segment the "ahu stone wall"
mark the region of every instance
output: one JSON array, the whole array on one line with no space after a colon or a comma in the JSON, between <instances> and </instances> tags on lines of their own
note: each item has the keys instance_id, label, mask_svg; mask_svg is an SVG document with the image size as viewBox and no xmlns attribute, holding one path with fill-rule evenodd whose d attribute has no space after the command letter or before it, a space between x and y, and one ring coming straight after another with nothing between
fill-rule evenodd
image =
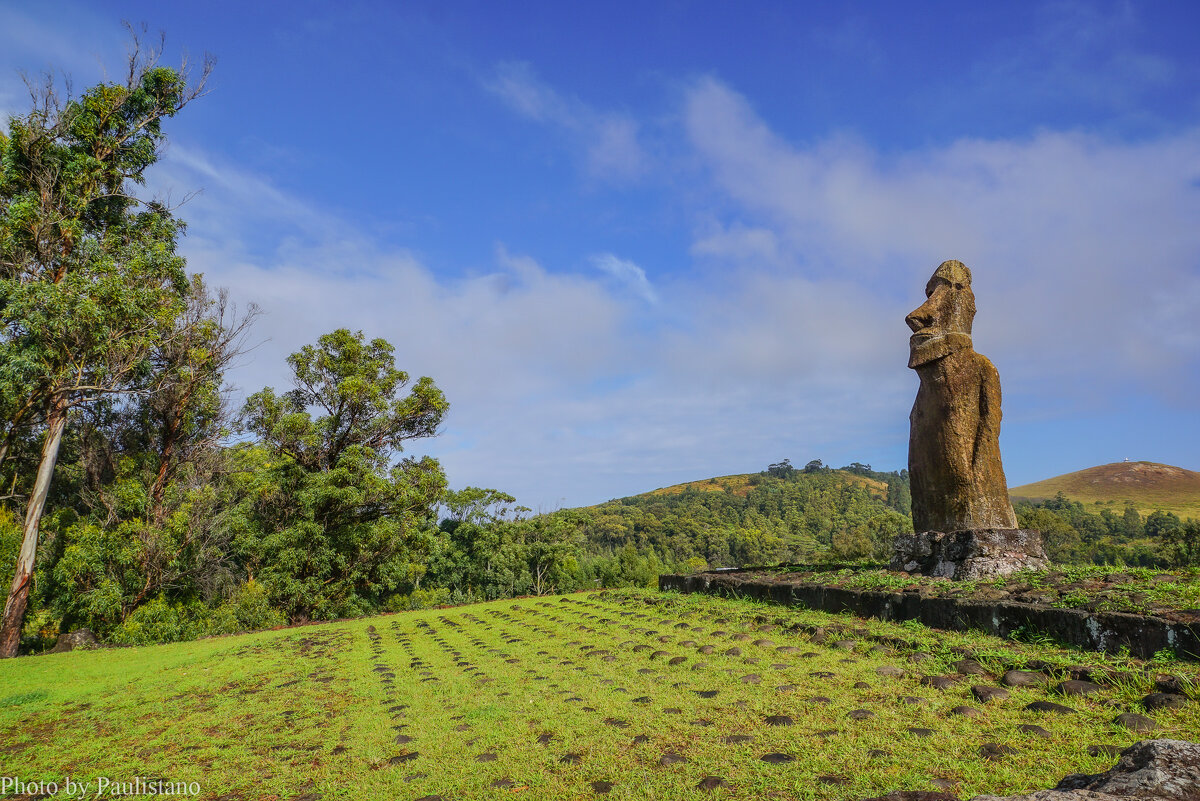
<instances>
[{"instance_id":1,"label":"ahu stone wall","mask_svg":"<svg viewBox=\"0 0 1200 801\"><path fill-rule=\"evenodd\" d=\"M1147 659L1166 648L1180 658L1200 661L1200 634L1189 625L1152 616L1120 613L1098 613L1015 602L931 597L913 593L883 592L763 579L759 568L736 571L717 571L686 575L669 574L658 577L661 591L704 593L733 598L749 598L788 606L793 605L834 613L845 613L897 622L916 620L932 628L959 630L981 630L1004 638L1019 630L1040 632L1067 644L1090 650L1115 652L1127 646L1131 655Z\"/></svg>"}]
</instances>

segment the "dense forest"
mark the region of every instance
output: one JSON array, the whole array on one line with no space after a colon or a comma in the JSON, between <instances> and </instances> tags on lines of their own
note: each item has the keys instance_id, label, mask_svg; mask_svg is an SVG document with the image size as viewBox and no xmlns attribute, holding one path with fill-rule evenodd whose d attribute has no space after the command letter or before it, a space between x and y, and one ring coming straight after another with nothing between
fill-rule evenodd
<instances>
[{"instance_id":1,"label":"dense forest","mask_svg":"<svg viewBox=\"0 0 1200 801\"><path fill-rule=\"evenodd\" d=\"M73 98L60 98L51 85L33 87L34 107L0 132L0 571L13 577L0 630L0 656L44 648L61 632L87 626L108 643L149 643L437 604L606 586L653 585L659 572L770 563L886 559L893 536L911 529L908 476L856 463L834 471L816 459L797 469L786 459L756 474L533 516L502 490L470 487L454 492L437 460L409 455L414 442L436 435L450 405L431 377L412 378L394 364L392 344L344 329L326 333L288 358L293 381L287 389L262 388L234 409L225 386L225 372L247 353L257 309L241 309L188 270L175 248L185 226L170 207L136 194L165 141L162 125L202 93L207 69L194 81L135 50L125 83L101 84ZM1061 499L1017 508L1022 525L1043 530L1055 559L1156 565L1200 562L1200 527L1163 513L1091 511Z\"/></svg>"}]
</instances>

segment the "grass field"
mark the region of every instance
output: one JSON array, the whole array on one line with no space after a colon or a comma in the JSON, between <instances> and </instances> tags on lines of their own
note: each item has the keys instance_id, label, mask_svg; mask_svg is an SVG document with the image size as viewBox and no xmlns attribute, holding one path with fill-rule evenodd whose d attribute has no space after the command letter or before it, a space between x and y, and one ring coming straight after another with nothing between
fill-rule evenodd
<instances>
[{"instance_id":1,"label":"grass field","mask_svg":"<svg viewBox=\"0 0 1200 801\"><path fill-rule=\"evenodd\" d=\"M27 781L88 783L92 795L100 780L195 783L203 799L465 799L860 798L896 789L948 789L963 796L1049 787L1069 772L1100 772L1116 762L1110 752L1147 737L1111 722L1153 690L1155 670L1170 669L1191 699L1183 708L1152 711L1163 736L1200 740L1195 664L1152 665L990 638L712 598L629 591L497 602L162 646L21 658L0 665L0 773ZM1007 688L1008 698L980 699L999 688L998 675L1017 666L1043 670L1047 684ZM1064 695L1054 687L1070 676L1086 675L1100 684L1086 695ZM1060 704L1067 712L1026 710L1034 701Z\"/></svg>"}]
</instances>

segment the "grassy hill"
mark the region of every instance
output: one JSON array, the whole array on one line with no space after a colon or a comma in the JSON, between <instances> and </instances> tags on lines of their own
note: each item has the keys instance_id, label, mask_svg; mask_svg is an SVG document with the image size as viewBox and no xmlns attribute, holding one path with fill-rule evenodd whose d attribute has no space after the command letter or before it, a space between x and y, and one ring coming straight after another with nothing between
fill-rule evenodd
<instances>
[{"instance_id":1,"label":"grassy hill","mask_svg":"<svg viewBox=\"0 0 1200 801\"><path fill-rule=\"evenodd\" d=\"M1010 495L1015 499L1042 500L1052 498L1060 491L1069 499L1088 505L1109 505L1121 509L1129 501L1144 514L1158 509L1173 512L1182 517L1200 518L1200 473L1173 466L1144 461L1140 462L1122 462L1098 466L1062 475L1026 485L1010 488Z\"/></svg>"},{"instance_id":2,"label":"grassy hill","mask_svg":"<svg viewBox=\"0 0 1200 801\"><path fill-rule=\"evenodd\" d=\"M747 497L754 485L752 478L761 474L736 474L687 482L656 489L636 497L680 494L690 489L707 492L727 492L742 497ZM843 470L832 470L831 472L847 484L865 487L873 494L879 497L887 497L887 484L882 481Z\"/></svg>"},{"instance_id":3,"label":"grassy hill","mask_svg":"<svg viewBox=\"0 0 1200 801\"><path fill-rule=\"evenodd\" d=\"M749 494L752 485L750 481L752 474L736 474L687 482L657 489L641 494L647 496L659 496L680 494L690 489L707 492L723 492L727 490L733 494L743 497Z\"/></svg>"},{"instance_id":4,"label":"grassy hill","mask_svg":"<svg viewBox=\"0 0 1200 801\"><path fill-rule=\"evenodd\" d=\"M811 561L830 551L837 536L839 558L870 556L897 533L912 526L907 517L911 502L907 484L901 473L882 473L856 463L846 468L789 469L721 476L676 484L587 508L584 536L595 553L609 555L631 548L637 553L652 554L665 563L682 565L695 560L717 567Z\"/></svg>"}]
</instances>

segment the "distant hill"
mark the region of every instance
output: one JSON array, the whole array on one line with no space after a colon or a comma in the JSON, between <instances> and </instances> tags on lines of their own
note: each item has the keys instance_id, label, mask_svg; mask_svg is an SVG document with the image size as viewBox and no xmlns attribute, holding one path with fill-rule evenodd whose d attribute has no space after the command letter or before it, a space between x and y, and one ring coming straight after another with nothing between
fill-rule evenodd
<instances>
[{"instance_id":1,"label":"distant hill","mask_svg":"<svg viewBox=\"0 0 1200 801\"><path fill-rule=\"evenodd\" d=\"M1158 509L1173 512L1182 517L1200 518L1200 473L1173 466L1144 461L1140 462L1121 462L1097 466L1009 489L1013 499L1041 500L1053 498L1059 491L1069 499L1090 506L1098 504L1123 508L1129 501L1144 514Z\"/></svg>"},{"instance_id":2,"label":"distant hill","mask_svg":"<svg viewBox=\"0 0 1200 801\"><path fill-rule=\"evenodd\" d=\"M911 530L911 498L905 474L873 471L869 465L855 463L842 469L827 468L817 460L799 470L784 461L761 473L728 475L681 483L586 508L583 532L590 549L599 554L621 553L628 547L641 554L655 553L664 563L681 564L693 559L717 567L811 561L831 552L842 558L874 558L902 531Z\"/></svg>"},{"instance_id":3,"label":"distant hill","mask_svg":"<svg viewBox=\"0 0 1200 801\"><path fill-rule=\"evenodd\" d=\"M635 497L679 494L691 489L708 492L727 492L742 497L748 496L754 485L752 478L762 474L736 474L732 475L716 477L678 484L656 489ZM827 473L835 476L847 484L865 487L877 497L887 498L888 486L886 482L866 476L854 474L844 470L831 470Z\"/></svg>"}]
</instances>

